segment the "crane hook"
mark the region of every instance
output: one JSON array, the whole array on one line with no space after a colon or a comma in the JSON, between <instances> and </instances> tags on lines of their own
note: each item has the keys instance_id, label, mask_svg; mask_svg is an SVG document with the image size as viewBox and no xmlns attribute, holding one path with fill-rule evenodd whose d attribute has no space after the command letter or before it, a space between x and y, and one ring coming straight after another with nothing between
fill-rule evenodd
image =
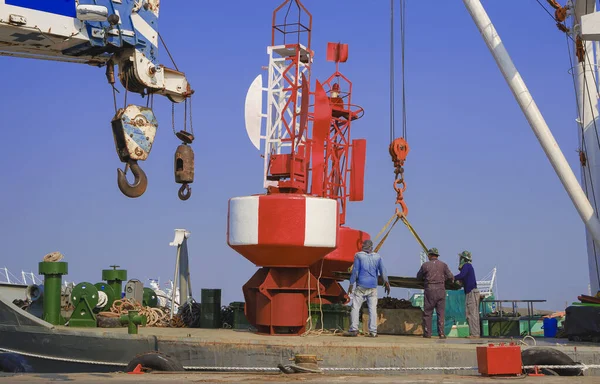
<instances>
[{"instance_id":1,"label":"crane hook","mask_svg":"<svg viewBox=\"0 0 600 384\"><path fill-rule=\"evenodd\" d=\"M145 172L140 167L135 160L129 160L126 164L125 171L118 169L117 181L120 191L126 196L132 198L136 198L141 196L146 190L148 182ZM126 173L128 168L130 168L135 178L133 185L129 183L126 177Z\"/></svg>"},{"instance_id":2,"label":"crane hook","mask_svg":"<svg viewBox=\"0 0 600 384\"><path fill-rule=\"evenodd\" d=\"M183 183L178 192L178 196L180 199L181 200L185 201L189 199L191 196L191 188L187 183Z\"/></svg>"}]
</instances>

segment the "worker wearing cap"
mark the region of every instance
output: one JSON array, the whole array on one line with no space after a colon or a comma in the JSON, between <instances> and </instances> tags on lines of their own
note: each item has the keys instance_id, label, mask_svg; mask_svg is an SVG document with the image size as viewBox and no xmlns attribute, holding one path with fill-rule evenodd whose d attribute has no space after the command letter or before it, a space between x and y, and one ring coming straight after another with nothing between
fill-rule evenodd
<instances>
[{"instance_id":1,"label":"worker wearing cap","mask_svg":"<svg viewBox=\"0 0 600 384\"><path fill-rule=\"evenodd\" d=\"M369 337L377 337L377 313L378 295L377 291L378 281L378 276L381 276L385 285L385 291L389 296L390 290L390 286L384 265L381 256L377 253L373 252L373 244L371 240L365 240L362 245L362 250L355 255L348 293L353 294L351 316L351 323L349 331L344 334L347 336L357 336L358 332L359 316L360 310L364 301L367 300L369 312ZM353 292L353 286L356 282L356 288Z\"/></svg>"},{"instance_id":2,"label":"worker wearing cap","mask_svg":"<svg viewBox=\"0 0 600 384\"><path fill-rule=\"evenodd\" d=\"M464 251L459 254L459 267L460 273L455 276L455 280L460 281L464 287L465 297L465 312L470 334L469 338L480 338L480 322L479 313L480 293L477 287L477 283L474 269L472 265L472 257L470 251Z\"/></svg>"},{"instance_id":3,"label":"worker wearing cap","mask_svg":"<svg viewBox=\"0 0 600 384\"><path fill-rule=\"evenodd\" d=\"M444 328L445 324L445 314L446 294L445 283L447 279L454 280L454 277L447 264L439 260L439 251L435 248L430 248L428 252L429 261L423 263L417 274L417 279L424 281L424 300L423 323L423 337L427 338L431 338L432 322L432 315L435 307L437 315L438 334L441 339L446 339Z\"/></svg>"}]
</instances>

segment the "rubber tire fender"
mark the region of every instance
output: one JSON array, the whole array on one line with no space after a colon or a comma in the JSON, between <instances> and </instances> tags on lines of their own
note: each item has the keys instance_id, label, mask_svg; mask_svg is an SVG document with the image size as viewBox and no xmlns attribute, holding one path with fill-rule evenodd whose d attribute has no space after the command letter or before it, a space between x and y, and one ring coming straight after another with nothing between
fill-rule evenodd
<instances>
[{"instance_id":1,"label":"rubber tire fender","mask_svg":"<svg viewBox=\"0 0 600 384\"><path fill-rule=\"evenodd\" d=\"M32 367L28 363L26 359L22 356L18 354L12 353L0 353L0 372L13 373L32 373L33 371Z\"/></svg>"},{"instance_id":2,"label":"rubber tire fender","mask_svg":"<svg viewBox=\"0 0 600 384\"><path fill-rule=\"evenodd\" d=\"M137 355L130 361L125 370L127 372L132 372L140 363L144 369L145 368L157 371L184 371L184 368L181 363L169 355L155 351L147 352Z\"/></svg>"},{"instance_id":3,"label":"rubber tire fender","mask_svg":"<svg viewBox=\"0 0 600 384\"><path fill-rule=\"evenodd\" d=\"M577 365L578 363L574 362L568 355L558 350L547 347L531 347L522 351L521 355L522 357L522 362L524 366L539 365ZM560 376L583 376L583 370L578 368L562 369L558 368L554 368L551 370L555 372Z\"/></svg>"}]
</instances>

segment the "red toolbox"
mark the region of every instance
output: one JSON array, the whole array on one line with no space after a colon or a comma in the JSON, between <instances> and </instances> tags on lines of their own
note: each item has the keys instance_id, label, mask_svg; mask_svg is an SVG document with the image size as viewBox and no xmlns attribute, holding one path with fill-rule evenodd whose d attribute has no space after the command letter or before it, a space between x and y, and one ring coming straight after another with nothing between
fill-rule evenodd
<instances>
[{"instance_id":1,"label":"red toolbox","mask_svg":"<svg viewBox=\"0 0 600 384\"><path fill-rule=\"evenodd\" d=\"M476 348L478 369L479 373L486 376L505 375L518 375L522 374L522 369L521 348L513 343L506 345L503 342L498 345L490 344L486 346L479 346Z\"/></svg>"}]
</instances>

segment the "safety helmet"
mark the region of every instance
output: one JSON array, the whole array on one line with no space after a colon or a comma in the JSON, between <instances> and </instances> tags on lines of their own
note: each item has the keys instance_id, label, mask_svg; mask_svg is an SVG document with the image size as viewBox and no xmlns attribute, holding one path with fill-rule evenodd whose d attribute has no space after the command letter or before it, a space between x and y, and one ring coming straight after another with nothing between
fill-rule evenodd
<instances>
[{"instance_id":1,"label":"safety helmet","mask_svg":"<svg viewBox=\"0 0 600 384\"><path fill-rule=\"evenodd\" d=\"M465 250L465 251L462 252L457 255L459 255L459 259L464 260L468 262L471 262L472 260L472 256L470 252Z\"/></svg>"},{"instance_id":2,"label":"safety helmet","mask_svg":"<svg viewBox=\"0 0 600 384\"><path fill-rule=\"evenodd\" d=\"M437 248L430 248L428 251L428 255L430 255L439 256L439 252Z\"/></svg>"}]
</instances>

